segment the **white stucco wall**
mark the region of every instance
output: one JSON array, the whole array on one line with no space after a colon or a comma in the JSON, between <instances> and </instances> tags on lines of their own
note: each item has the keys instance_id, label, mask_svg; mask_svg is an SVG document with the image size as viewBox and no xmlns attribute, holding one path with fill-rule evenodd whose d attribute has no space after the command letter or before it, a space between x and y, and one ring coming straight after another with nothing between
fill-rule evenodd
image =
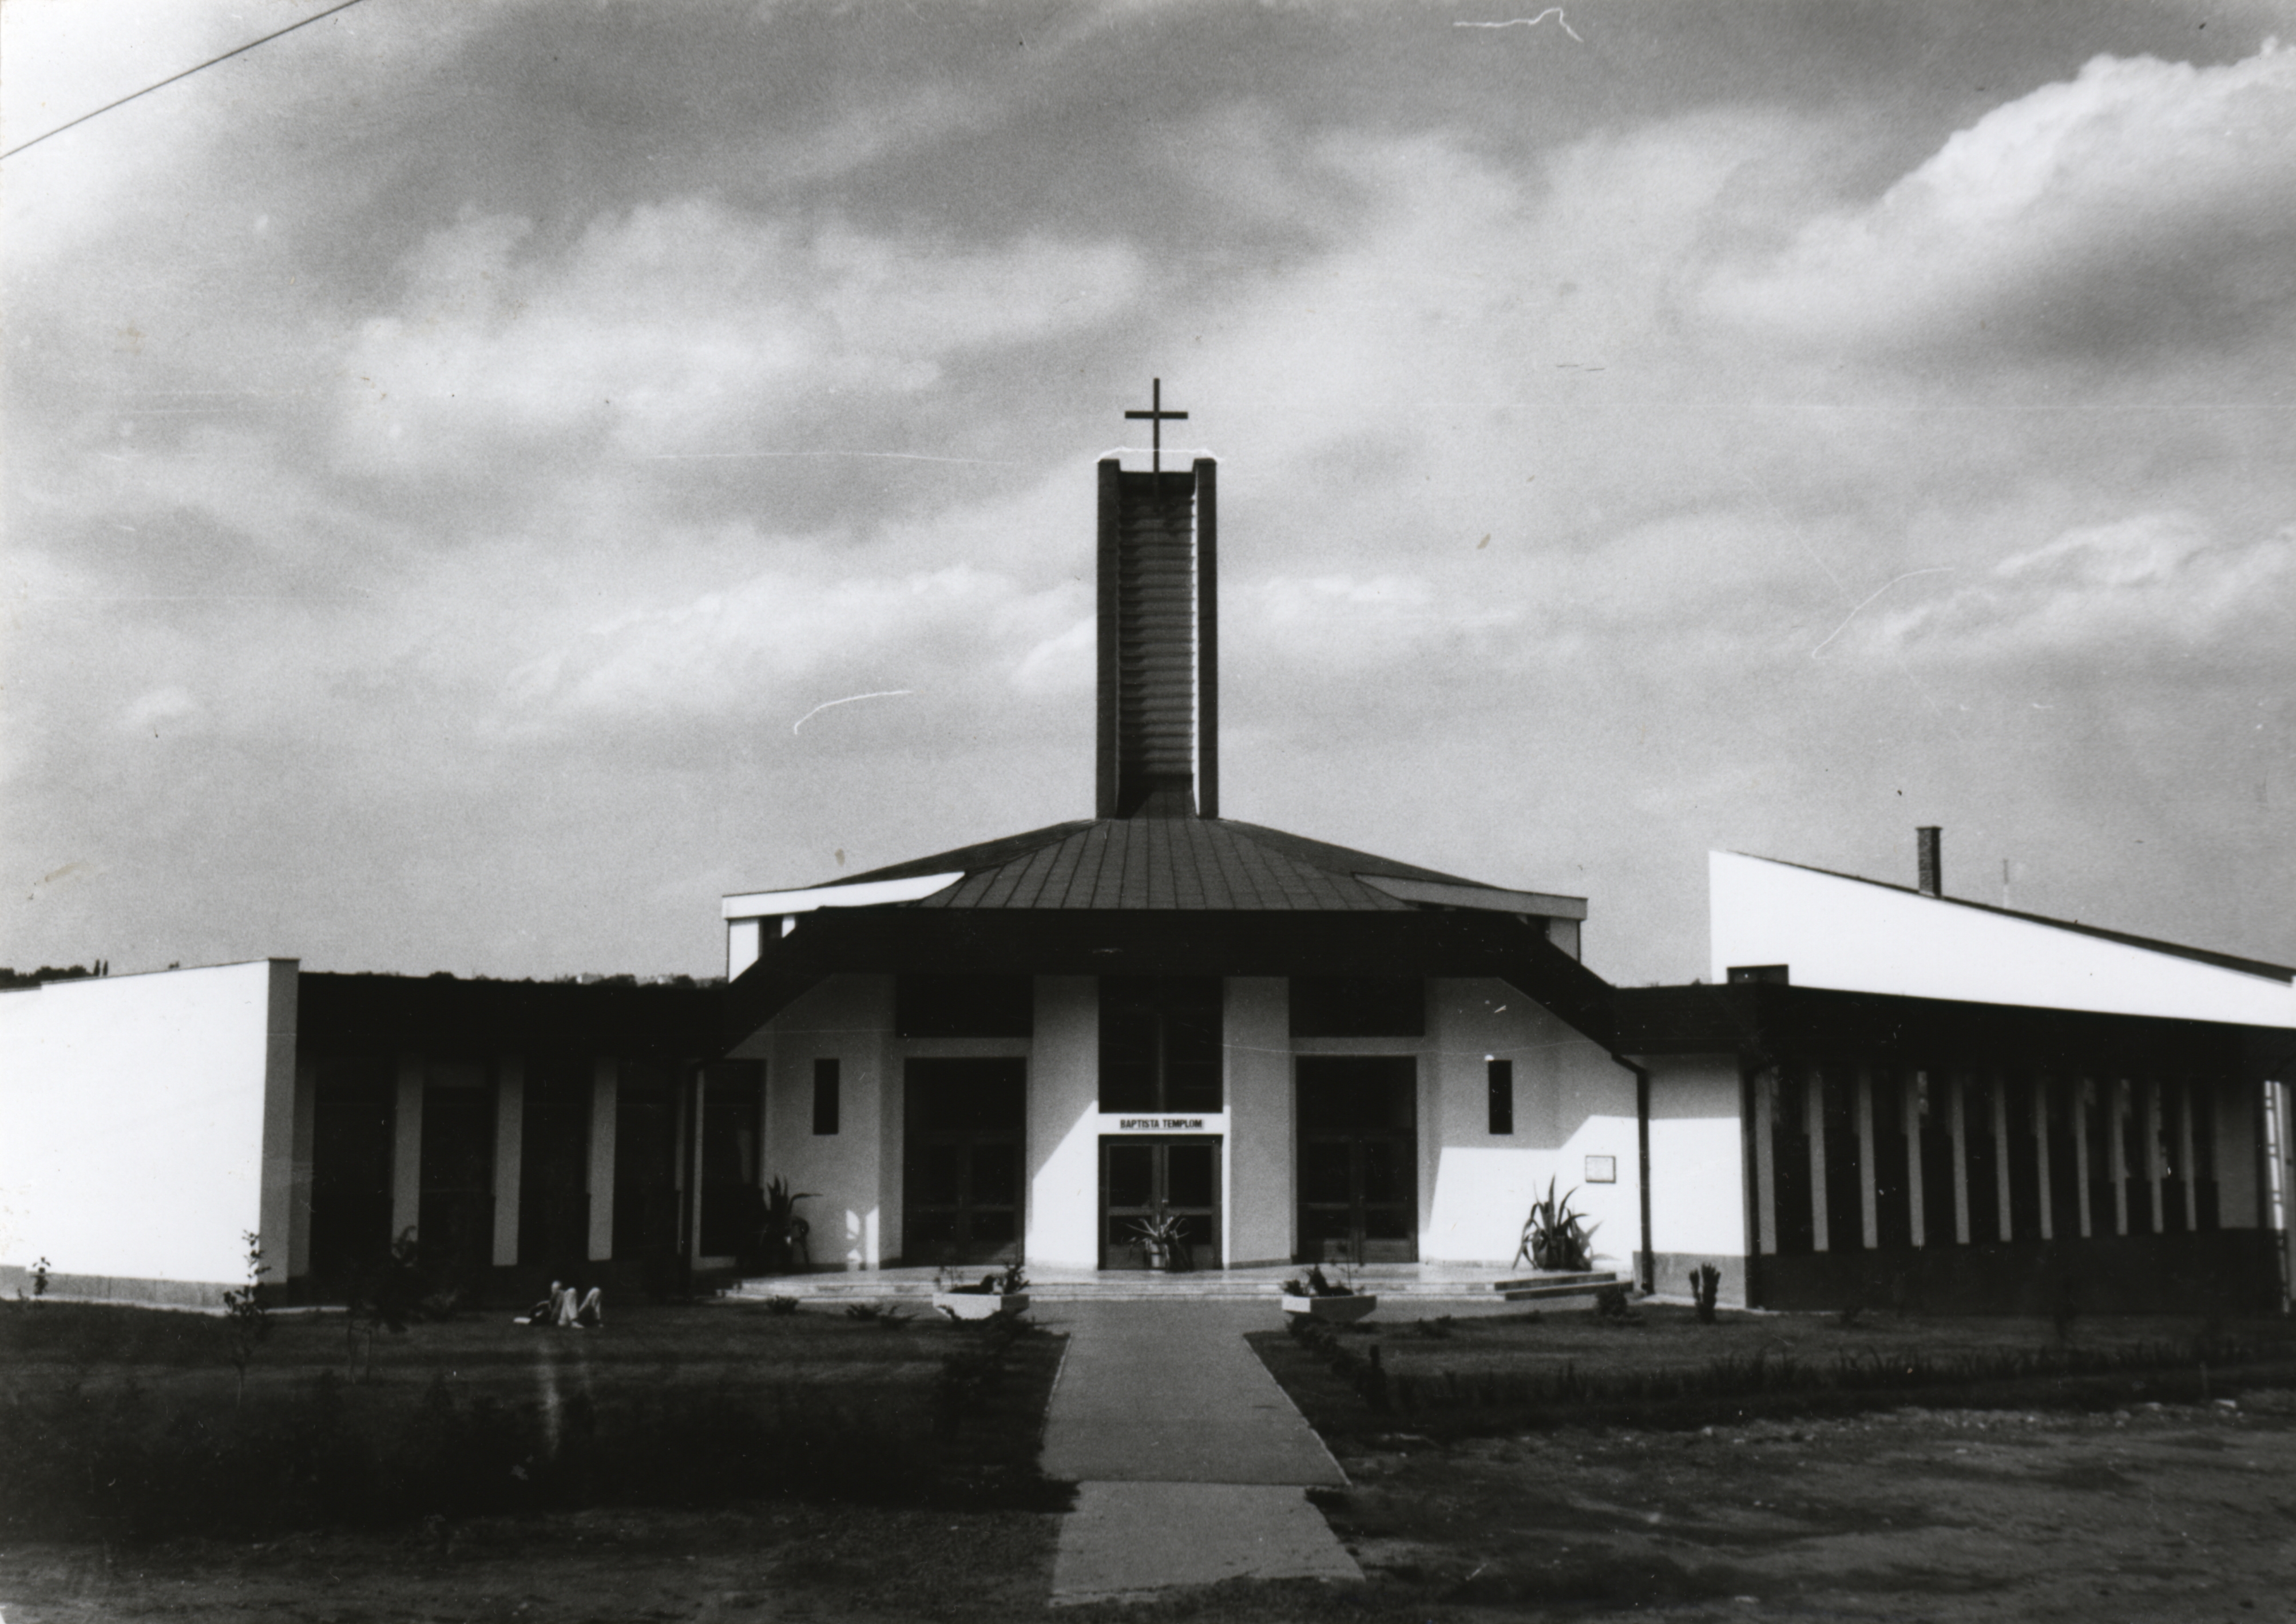
<instances>
[{"instance_id":1,"label":"white stucco wall","mask_svg":"<svg viewBox=\"0 0 2296 1624\"><path fill-rule=\"evenodd\" d=\"M1741 1084L1734 1055L1652 1056L1647 1062L1651 1077L1650 1129L1652 1250L1657 1252L1742 1258L1746 1251L1743 1147L1740 1121Z\"/></svg>"},{"instance_id":2,"label":"white stucco wall","mask_svg":"<svg viewBox=\"0 0 2296 1624\"><path fill-rule=\"evenodd\" d=\"M0 994L0 1261L21 1269L45 1255L56 1276L118 1282L193 1283L220 1289L243 1281L244 1231L264 1233L275 1281L285 1276L292 1155L297 964L289 959L71 981Z\"/></svg>"},{"instance_id":3,"label":"white stucco wall","mask_svg":"<svg viewBox=\"0 0 2296 1624\"><path fill-rule=\"evenodd\" d=\"M1026 1256L1030 1262L1086 1268L1097 1267L1098 1161L1095 1103L1099 1039L1097 980L1090 976L1037 977L1029 1103Z\"/></svg>"},{"instance_id":4,"label":"white stucco wall","mask_svg":"<svg viewBox=\"0 0 2296 1624\"><path fill-rule=\"evenodd\" d=\"M1282 978L1233 978L1226 985L1223 1041L1229 1136L1225 1161L1227 1256L1232 1265L1288 1263L1294 1255L1296 1222L1295 1187L1296 1138L1288 981Z\"/></svg>"},{"instance_id":5,"label":"white stucco wall","mask_svg":"<svg viewBox=\"0 0 2296 1624\"><path fill-rule=\"evenodd\" d=\"M1993 1003L2282 1026L2296 1025L2296 988L2287 982L1890 887L1733 853L1710 853L1710 977L1720 983L1732 965L1786 964L1794 985Z\"/></svg>"},{"instance_id":6,"label":"white stucco wall","mask_svg":"<svg viewBox=\"0 0 2296 1624\"><path fill-rule=\"evenodd\" d=\"M1423 1260L1506 1263L1514 1259L1529 1207L1554 1180L1557 1195L1576 1189L1570 1206L1595 1224L1595 1250L1603 1266L1627 1269L1640 1244L1640 1220L1635 1076L1591 1040L1513 988L1495 980L1436 980L1431 990L1430 1030L1421 1064ZM1499 1136L1488 1133L1488 1060L1512 1060L1514 1068L1514 1131ZM1587 1184L1587 1158L1611 1157L1616 1183Z\"/></svg>"},{"instance_id":7,"label":"white stucco wall","mask_svg":"<svg viewBox=\"0 0 2296 1624\"><path fill-rule=\"evenodd\" d=\"M735 1050L736 1057L766 1059L767 1074L763 1178L779 1176L811 1197L797 1210L810 1224L809 1255L815 1267L879 1267L899 1242L899 1178L882 1176L898 1166L901 1115L899 1069L892 1054L892 980L890 976L838 976L825 980L805 993L775 1019L763 1041L753 1038ZM832 1136L813 1133L814 1060L834 1057L840 1062L839 1131Z\"/></svg>"}]
</instances>

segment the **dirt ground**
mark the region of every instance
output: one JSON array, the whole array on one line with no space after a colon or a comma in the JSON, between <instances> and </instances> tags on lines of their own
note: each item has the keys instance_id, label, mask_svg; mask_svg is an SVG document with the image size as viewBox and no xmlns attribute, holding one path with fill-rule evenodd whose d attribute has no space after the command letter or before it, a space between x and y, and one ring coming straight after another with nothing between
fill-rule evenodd
<instances>
[{"instance_id":1,"label":"dirt ground","mask_svg":"<svg viewBox=\"0 0 2296 1624\"><path fill-rule=\"evenodd\" d=\"M2227 1405L2149 1407L2096 1415L1915 1411L1808 1423L1757 1423L1702 1431L1570 1431L1432 1446L1402 1436L1366 1439L1342 1453L1355 1488L1326 1497L1326 1513L1369 1576L1363 1587L1229 1585L1137 1608L1062 1609L1069 1624L1117 1620L1624 1619L2161 1621L2287 1620L2296 1594L2296 1393L2265 1391ZM1044 1617L1057 1518L1033 1513L959 1513L769 1504L707 1513L596 1512L424 1526L391 1534L306 1536L248 1548L188 1541L145 1550L39 1545L0 1550L0 1615L10 1624L463 1621L1007 1620Z\"/></svg>"}]
</instances>

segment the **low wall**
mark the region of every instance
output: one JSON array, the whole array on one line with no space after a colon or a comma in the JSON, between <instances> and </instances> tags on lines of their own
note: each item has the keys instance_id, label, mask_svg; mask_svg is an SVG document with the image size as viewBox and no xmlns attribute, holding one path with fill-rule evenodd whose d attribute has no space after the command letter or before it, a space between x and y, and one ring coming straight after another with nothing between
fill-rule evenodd
<instances>
[{"instance_id":1,"label":"low wall","mask_svg":"<svg viewBox=\"0 0 2296 1624\"><path fill-rule=\"evenodd\" d=\"M1833 1310L1855 1305L1924 1312L2049 1315L2066 1299L2080 1313L2253 1314L2276 1311L2280 1287L2273 1251L2277 1235L2255 1229L2204 1234L2055 1242L2013 1242L1961 1247L1759 1257L1754 1261L1753 1303L1779 1310Z\"/></svg>"}]
</instances>

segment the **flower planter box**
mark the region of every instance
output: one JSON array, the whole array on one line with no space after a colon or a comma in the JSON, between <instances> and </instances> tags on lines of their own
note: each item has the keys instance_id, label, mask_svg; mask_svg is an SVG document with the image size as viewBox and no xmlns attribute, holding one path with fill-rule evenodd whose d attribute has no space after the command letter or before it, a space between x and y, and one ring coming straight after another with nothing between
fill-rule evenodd
<instances>
[{"instance_id":1,"label":"flower planter box","mask_svg":"<svg viewBox=\"0 0 2296 1624\"><path fill-rule=\"evenodd\" d=\"M986 1321L999 1315L1021 1315L1028 1310L1030 1298L1025 1293L988 1293L973 1292L936 1292L931 1300L934 1308L955 1321Z\"/></svg>"},{"instance_id":2,"label":"flower planter box","mask_svg":"<svg viewBox=\"0 0 2296 1624\"><path fill-rule=\"evenodd\" d=\"M1363 1293L1343 1296L1298 1296L1286 1293L1281 1300L1283 1311L1289 1314L1301 1314L1338 1324L1352 1324L1365 1318L1376 1309L1378 1300L1375 1294Z\"/></svg>"}]
</instances>

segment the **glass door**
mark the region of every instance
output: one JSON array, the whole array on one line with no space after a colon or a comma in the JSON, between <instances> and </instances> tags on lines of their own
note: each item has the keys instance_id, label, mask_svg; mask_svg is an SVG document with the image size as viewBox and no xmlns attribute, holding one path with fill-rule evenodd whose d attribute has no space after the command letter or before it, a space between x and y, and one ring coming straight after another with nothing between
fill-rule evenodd
<instances>
[{"instance_id":1,"label":"glass door","mask_svg":"<svg viewBox=\"0 0 2296 1624\"><path fill-rule=\"evenodd\" d=\"M1300 1057L1298 1065L1299 1175L1298 1261L1411 1262L1417 1260L1415 1057L1406 1056Z\"/></svg>"},{"instance_id":2,"label":"glass door","mask_svg":"<svg viewBox=\"0 0 2296 1624\"><path fill-rule=\"evenodd\" d=\"M1149 1250L1140 1237L1141 1227L1159 1210L1177 1220L1182 1244L1170 1263L1174 1268L1215 1268L1222 1267L1220 1239L1220 1136L1201 1135L1167 1138L1105 1136L1101 1141L1101 1267L1104 1269L1144 1269L1152 1267Z\"/></svg>"},{"instance_id":3,"label":"glass door","mask_svg":"<svg viewBox=\"0 0 2296 1624\"><path fill-rule=\"evenodd\" d=\"M905 1190L902 1257L906 1263L968 1265L1013 1262L1021 1257L1025 1173L1026 1060L1018 1058L919 1059L906 1062Z\"/></svg>"}]
</instances>

